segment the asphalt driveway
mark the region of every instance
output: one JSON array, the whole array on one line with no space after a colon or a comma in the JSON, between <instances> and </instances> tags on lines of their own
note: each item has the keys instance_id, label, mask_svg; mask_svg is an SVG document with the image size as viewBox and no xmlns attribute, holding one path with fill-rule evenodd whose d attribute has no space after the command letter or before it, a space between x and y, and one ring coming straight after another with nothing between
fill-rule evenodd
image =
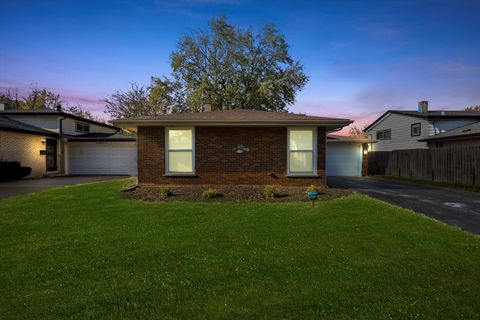
<instances>
[{"instance_id":1,"label":"asphalt driveway","mask_svg":"<svg viewBox=\"0 0 480 320\"><path fill-rule=\"evenodd\" d=\"M44 190L52 188L70 185L86 183L107 180L122 178L126 178L126 176L67 176L65 177L56 177L36 179L29 179L7 182L0 182L0 199L6 198L11 196Z\"/></svg>"},{"instance_id":2,"label":"asphalt driveway","mask_svg":"<svg viewBox=\"0 0 480 320\"><path fill-rule=\"evenodd\" d=\"M366 177L328 177L328 185L335 188L352 189L359 193L365 194L373 197L426 215L451 225L455 225L465 230L473 233L480 234L480 193L463 191L454 189L437 187Z\"/></svg>"}]
</instances>

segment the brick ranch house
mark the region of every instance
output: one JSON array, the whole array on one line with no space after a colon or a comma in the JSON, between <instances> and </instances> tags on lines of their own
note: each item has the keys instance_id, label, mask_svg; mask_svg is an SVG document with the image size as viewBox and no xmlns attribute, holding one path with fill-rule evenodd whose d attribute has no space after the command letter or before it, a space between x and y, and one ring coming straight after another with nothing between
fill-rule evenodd
<instances>
[{"instance_id":1,"label":"brick ranch house","mask_svg":"<svg viewBox=\"0 0 480 320\"><path fill-rule=\"evenodd\" d=\"M326 183L325 165L326 143L326 133L341 129L353 122L348 119L329 118L288 113L243 110L225 110L163 115L156 117L113 120L114 125L137 133L137 150L138 184L253 184L264 185L268 184L299 185L315 184L320 186Z\"/></svg>"}]
</instances>

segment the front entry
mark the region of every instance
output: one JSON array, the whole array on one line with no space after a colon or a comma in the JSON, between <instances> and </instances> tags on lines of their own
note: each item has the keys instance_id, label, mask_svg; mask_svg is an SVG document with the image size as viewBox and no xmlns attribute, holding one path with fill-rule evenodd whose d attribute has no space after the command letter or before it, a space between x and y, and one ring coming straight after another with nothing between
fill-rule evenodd
<instances>
[{"instance_id":1,"label":"front entry","mask_svg":"<svg viewBox=\"0 0 480 320\"><path fill-rule=\"evenodd\" d=\"M57 141L54 139L46 139L46 171L57 171Z\"/></svg>"}]
</instances>

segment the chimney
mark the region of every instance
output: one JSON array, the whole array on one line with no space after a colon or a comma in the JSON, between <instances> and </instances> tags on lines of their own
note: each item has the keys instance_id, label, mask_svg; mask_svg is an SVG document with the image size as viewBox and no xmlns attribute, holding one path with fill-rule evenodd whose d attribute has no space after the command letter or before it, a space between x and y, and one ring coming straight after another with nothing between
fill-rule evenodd
<instances>
[{"instance_id":1,"label":"chimney","mask_svg":"<svg viewBox=\"0 0 480 320\"><path fill-rule=\"evenodd\" d=\"M59 104L56 106L56 110L58 111L61 111L62 107L61 104Z\"/></svg>"},{"instance_id":2,"label":"chimney","mask_svg":"<svg viewBox=\"0 0 480 320\"><path fill-rule=\"evenodd\" d=\"M418 104L418 112L423 113L427 113L428 111L428 101L420 101Z\"/></svg>"},{"instance_id":3,"label":"chimney","mask_svg":"<svg viewBox=\"0 0 480 320\"><path fill-rule=\"evenodd\" d=\"M211 112L212 110L211 104L204 104L203 107L203 111L206 112Z\"/></svg>"}]
</instances>

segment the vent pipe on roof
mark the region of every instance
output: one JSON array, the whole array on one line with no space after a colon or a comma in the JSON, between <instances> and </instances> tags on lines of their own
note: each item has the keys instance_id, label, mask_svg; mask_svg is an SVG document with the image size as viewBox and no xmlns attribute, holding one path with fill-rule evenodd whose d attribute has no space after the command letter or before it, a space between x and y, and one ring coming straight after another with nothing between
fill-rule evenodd
<instances>
[{"instance_id":1,"label":"vent pipe on roof","mask_svg":"<svg viewBox=\"0 0 480 320\"><path fill-rule=\"evenodd\" d=\"M428 111L428 101L420 101L418 104L418 112L423 113L427 113Z\"/></svg>"},{"instance_id":2,"label":"vent pipe on roof","mask_svg":"<svg viewBox=\"0 0 480 320\"><path fill-rule=\"evenodd\" d=\"M211 104L204 104L203 107L203 111L206 112L211 112L212 110Z\"/></svg>"}]
</instances>

